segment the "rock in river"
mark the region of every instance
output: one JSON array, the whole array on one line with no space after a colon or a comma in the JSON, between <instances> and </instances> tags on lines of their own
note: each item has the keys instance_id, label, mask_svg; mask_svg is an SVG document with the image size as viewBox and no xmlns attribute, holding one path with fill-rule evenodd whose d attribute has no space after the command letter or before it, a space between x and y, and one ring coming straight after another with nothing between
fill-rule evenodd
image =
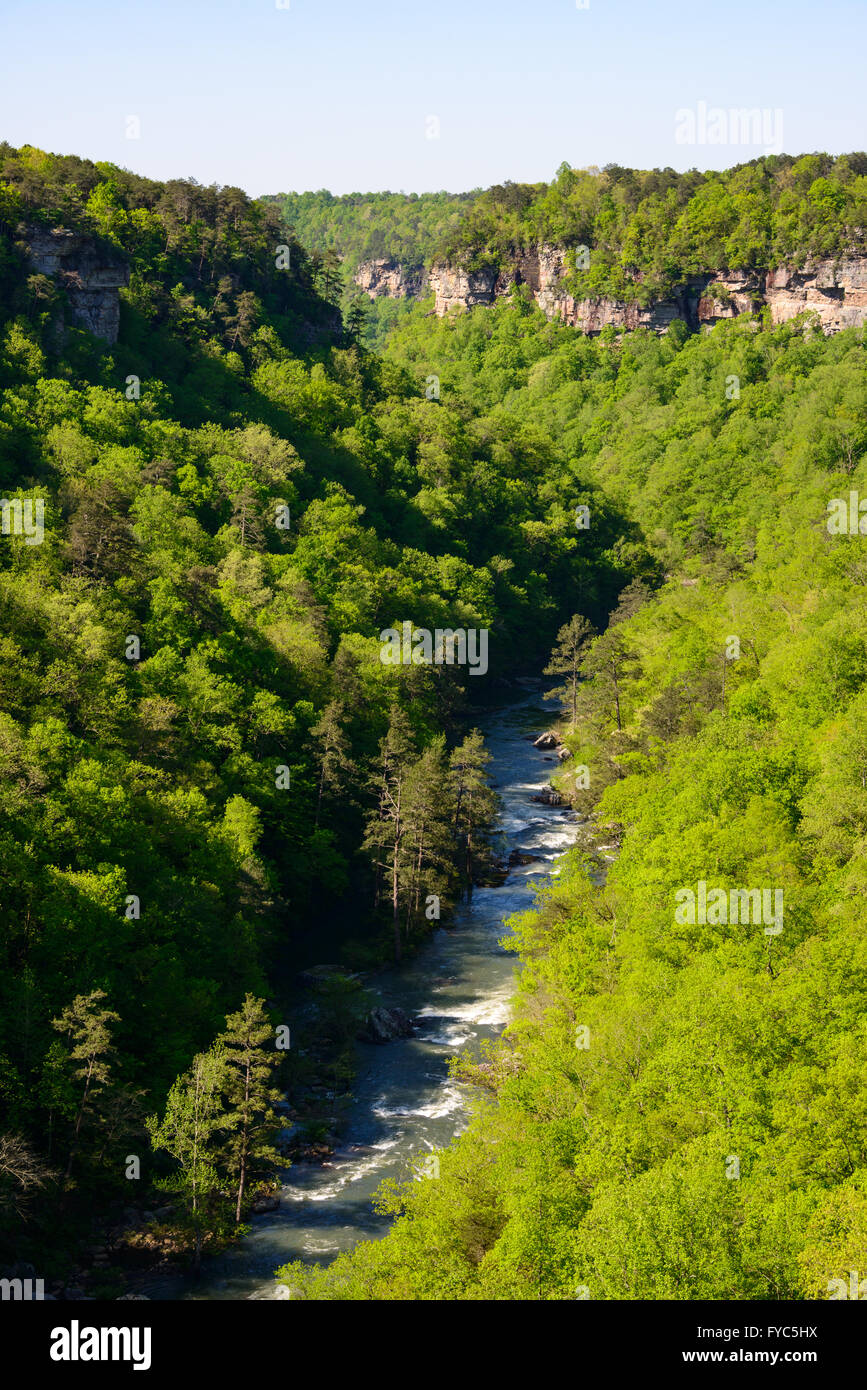
<instances>
[{"instance_id":1,"label":"rock in river","mask_svg":"<svg viewBox=\"0 0 867 1390\"><path fill-rule=\"evenodd\" d=\"M545 732L537 737L533 742L533 746L540 749L558 748L560 741L554 732Z\"/></svg>"},{"instance_id":2,"label":"rock in river","mask_svg":"<svg viewBox=\"0 0 867 1390\"><path fill-rule=\"evenodd\" d=\"M409 1016L400 1008L375 1007L368 1013L363 1032L359 1035L363 1041L382 1043L413 1036L413 1023Z\"/></svg>"},{"instance_id":3,"label":"rock in river","mask_svg":"<svg viewBox=\"0 0 867 1390\"><path fill-rule=\"evenodd\" d=\"M551 787L530 798L535 803L557 807L562 805L562 795Z\"/></svg>"}]
</instances>

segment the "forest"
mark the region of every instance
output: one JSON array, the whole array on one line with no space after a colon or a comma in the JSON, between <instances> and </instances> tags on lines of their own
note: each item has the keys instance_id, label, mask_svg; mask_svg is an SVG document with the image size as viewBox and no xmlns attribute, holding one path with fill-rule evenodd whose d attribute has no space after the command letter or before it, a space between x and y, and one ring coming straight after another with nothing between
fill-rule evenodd
<instances>
[{"instance_id":1,"label":"forest","mask_svg":"<svg viewBox=\"0 0 867 1390\"><path fill-rule=\"evenodd\" d=\"M604 169L574 169L564 161L550 184L507 183L461 195L377 195L285 194L273 199L305 245L340 257L349 278L360 261L389 256L411 268L445 260L469 270L504 266L540 242L568 250L564 288L578 298L603 294L644 303L667 294L692 276L732 271L765 271L782 264L802 265L810 257L833 257L865 251L867 235L867 159L861 152L837 157L817 153L800 156L767 155L724 171L637 170L609 163Z\"/></svg>"},{"instance_id":2,"label":"forest","mask_svg":"<svg viewBox=\"0 0 867 1390\"><path fill-rule=\"evenodd\" d=\"M360 312L342 305L338 255L367 254L361 204L327 247L328 197L252 201L239 189L145 180L114 166L0 145L0 491L7 502L0 539L0 883L0 1247L61 1278L94 1210L127 1202L130 1155L150 1188L173 1194L189 1259L244 1225L257 1189L274 1178L278 1099L289 1081L278 1038L296 972L338 953L348 971L410 953L430 927L425 901L451 905L492 872L495 813L476 716L516 676L550 670L572 759L557 776L564 796L616 834L620 851L603 878L577 850L505 937L521 966L511 1024L483 1061L458 1060L455 1073L474 1097L471 1127L442 1153L439 1180L386 1185L378 1200L393 1229L325 1267L290 1265L279 1276L299 1299L812 1298L867 1259L863 882L867 860L867 655L862 532L828 527L831 504L867 486L867 382L863 328L824 337L809 315L777 329L758 313L708 331L585 335L546 318L520 288L494 306L439 321L413 305L371 353ZM418 255L495 256L533 236L592 245L594 284L673 282L702 265L762 265L861 245L867 155L770 157L719 175L561 170L553 184L432 200L401 225ZM32 272L26 249L35 229L62 225L129 264L118 341L109 346L74 325L64 278ZM483 682L455 665L384 664L379 633L403 624L488 631L491 669ZM675 893L698 883L783 889L784 928L675 920ZM41 544L7 526L16 503L44 505ZM386 198L372 231L397 213Z\"/></svg>"},{"instance_id":3,"label":"forest","mask_svg":"<svg viewBox=\"0 0 867 1390\"><path fill-rule=\"evenodd\" d=\"M415 194L393 193L335 195L323 190L313 193L288 193L268 196L262 201L277 208L305 248L324 254L332 250L345 262L347 270L353 273L362 260L394 259L410 267L420 267L430 260L442 241L459 227L464 217L481 193L477 190L464 194L437 193Z\"/></svg>"},{"instance_id":4,"label":"forest","mask_svg":"<svg viewBox=\"0 0 867 1390\"><path fill-rule=\"evenodd\" d=\"M629 575L631 526L600 495L593 545L581 548L570 531L570 507L599 491L578 475L551 517L560 461L542 432L517 425L507 436L456 403L430 399L416 372L368 355L341 320L322 262L300 250L276 213L234 190L153 184L116 169L7 147L0 182L3 211L0 485L8 503L43 503L45 539L37 546L4 530L1 556L2 660L2 1098L9 1159L2 1180L4 1246L16 1243L26 1214L24 1246L61 1259L98 1190L104 1200L128 1190L125 1155L147 1151L145 1122L249 996L274 1008L295 972L341 948L349 966L379 961L431 928L423 909L430 894L447 906L485 866L484 753L465 713L467 673L458 666L384 666L378 633L410 619L423 627L490 629L491 674L509 669L516 648L530 671L539 661L577 584L600 622ZM67 289L61 279L27 272L26 229L59 219L130 260L118 343L110 349L71 322L56 332ZM214 1169L227 1197L237 1173L231 1155ZM391 792L406 785L396 824Z\"/></svg>"},{"instance_id":5,"label":"forest","mask_svg":"<svg viewBox=\"0 0 867 1390\"><path fill-rule=\"evenodd\" d=\"M867 1242L867 1029L864 1017L867 960L861 899L867 826L863 703L867 695L863 538L859 528L832 526L835 499L861 495L867 445L867 380L863 329L824 338L809 318L775 330L757 316L719 325L706 334L578 336L550 324L521 295L453 321L417 321L390 340L387 357L423 373L437 364L446 397L546 430L570 470L586 470L641 528L662 572L634 576L601 634L592 633L584 604L560 630L552 662L575 762L590 769L589 788L574 786L574 804L593 808L622 847L600 886L598 866L577 853L504 939L523 964L512 1022L483 1063L457 1063L476 1097L470 1130L439 1154L439 1180L385 1185L379 1207L395 1218L391 1233L320 1269L290 1264L280 1273L295 1297L318 1299L813 1299L863 1264ZM785 900L784 928L675 920L676 892L703 879L710 888L773 884Z\"/></svg>"}]
</instances>

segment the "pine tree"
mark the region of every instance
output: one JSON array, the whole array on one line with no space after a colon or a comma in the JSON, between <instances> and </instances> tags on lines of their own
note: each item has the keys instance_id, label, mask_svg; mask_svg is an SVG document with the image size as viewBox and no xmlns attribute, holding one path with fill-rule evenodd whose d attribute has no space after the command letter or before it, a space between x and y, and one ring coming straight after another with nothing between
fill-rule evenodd
<instances>
[{"instance_id":1,"label":"pine tree","mask_svg":"<svg viewBox=\"0 0 867 1390\"><path fill-rule=\"evenodd\" d=\"M393 706L388 732L380 745L380 754L373 782L378 789L378 805L369 817L364 842L365 849L373 850L376 875L375 906L379 905L385 875L390 885L395 959L401 960L400 904L402 844L405 832L404 790L407 774L414 760L415 743L408 715L398 706Z\"/></svg>"},{"instance_id":2,"label":"pine tree","mask_svg":"<svg viewBox=\"0 0 867 1390\"><path fill-rule=\"evenodd\" d=\"M314 751L313 755L319 771L315 826L319 827L323 799L326 794L337 795L346 784L348 774L352 766L349 741L344 729L345 709L341 701L333 700L325 708L320 718L310 731Z\"/></svg>"},{"instance_id":3,"label":"pine tree","mask_svg":"<svg viewBox=\"0 0 867 1390\"><path fill-rule=\"evenodd\" d=\"M441 898L449 892L454 874L453 863L454 842L452 836L453 809L450 798L444 735L435 738L408 770L404 793L404 822L402 890L405 928L407 936L418 917L423 897L433 892Z\"/></svg>"},{"instance_id":4,"label":"pine tree","mask_svg":"<svg viewBox=\"0 0 867 1390\"><path fill-rule=\"evenodd\" d=\"M357 342L363 337L369 315L369 301L365 296L359 295L351 302L344 316L344 327L347 337L353 342Z\"/></svg>"},{"instance_id":5,"label":"pine tree","mask_svg":"<svg viewBox=\"0 0 867 1390\"><path fill-rule=\"evenodd\" d=\"M93 1111L95 1101L108 1084L110 1077L109 1055L113 1052L109 1024L120 1021L118 1014L101 1007L101 1003L107 996L103 990L94 990L88 996L78 995L52 1025L58 1032L65 1033L71 1046L69 1055L71 1060L81 1064L74 1072L75 1079L85 1082L78 1106L65 1176L68 1182L79 1145L81 1128L84 1117Z\"/></svg>"},{"instance_id":6,"label":"pine tree","mask_svg":"<svg viewBox=\"0 0 867 1390\"><path fill-rule=\"evenodd\" d=\"M270 1085L270 1078L279 1059L274 1046L274 1031L265 1011L264 1002L247 993L242 1009L226 1018L227 1029L217 1040L217 1047L222 1050L226 1065L223 1081L223 1094L227 1109L226 1124L229 1134L224 1147L224 1159L229 1175L237 1185L235 1223L240 1223L245 1192L252 1178L262 1170L271 1170L279 1164L280 1159L273 1142L282 1122L273 1107L281 1098L281 1092Z\"/></svg>"},{"instance_id":7,"label":"pine tree","mask_svg":"<svg viewBox=\"0 0 867 1390\"><path fill-rule=\"evenodd\" d=\"M623 716L621 696L624 682L631 671L632 652L622 633L612 624L595 640L581 663L582 674L594 679L594 691L602 691L603 708L610 712L609 698L613 700L614 712L618 733L623 731Z\"/></svg>"},{"instance_id":8,"label":"pine tree","mask_svg":"<svg viewBox=\"0 0 867 1390\"><path fill-rule=\"evenodd\" d=\"M495 822L498 804L496 794L490 787L487 769L492 757L485 748L483 734L475 728L450 755L449 782L454 813L454 829L459 866L467 896L471 897L474 883L491 861L490 833Z\"/></svg>"},{"instance_id":9,"label":"pine tree","mask_svg":"<svg viewBox=\"0 0 867 1390\"><path fill-rule=\"evenodd\" d=\"M253 292L245 290L240 292L235 299L234 312L227 316L226 327L232 334L229 349L234 349L238 338L243 346L248 346L254 329L262 313L262 305Z\"/></svg>"},{"instance_id":10,"label":"pine tree","mask_svg":"<svg viewBox=\"0 0 867 1390\"><path fill-rule=\"evenodd\" d=\"M548 665L544 669L545 674L565 677L564 683L545 693L545 699L558 699L570 711L570 727L574 728L577 722L577 704L582 656L588 643L594 634L593 626L580 614L575 614L557 633L557 644L552 652Z\"/></svg>"},{"instance_id":11,"label":"pine tree","mask_svg":"<svg viewBox=\"0 0 867 1390\"><path fill-rule=\"evenodd\" d=\"M624 682L635 677L637 669L632 643L622 630L623 626L646 602L651 591L643 581L636 579L624 588L605 631L593 641L586 654L581 657L580 666L583 675L595 678L596 683L613 698L618 733L623 731L623 716L621 696Z\"/></svg>"},{"instance_id":12,"label":"pine tree","mask_svg":"<svg viewBox=\"0 0 867 1390\"><path fill-rule=\"evenodd\" d=\"M154 1149L167 1151L179 1163L179 1171L163 1185L181 1194L187 1203L195 1237L195 1268L199 1267L207 1214L202 1209L221 1186L217 1164L219 1140L231 1123L221 1093L228 1080L226 1059L219 1046L215 1045L209 1052L198 1054L187 1072L177 1078L169 1092L162 1122L152 1115L146 1122Z\"/></svg>"}]
</instances>

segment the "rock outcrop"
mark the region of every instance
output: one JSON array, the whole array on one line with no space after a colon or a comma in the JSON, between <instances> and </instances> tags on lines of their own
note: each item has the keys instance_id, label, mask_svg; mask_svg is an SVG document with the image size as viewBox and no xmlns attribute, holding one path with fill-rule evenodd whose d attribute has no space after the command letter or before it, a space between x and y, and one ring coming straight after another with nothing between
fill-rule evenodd
<instances>
[{"instance_id":1,"label":"rock outcrop","mask_svg":"<svg viewBox=\"0 0 867 1390\"><path fill-rule=\"evenodd\" d=\"M499 272L492 267L475 272L469 272L446 263L434 263L429 272L429 286L435 295L435 311L437 315L444 316L454 309L463 309L494 303Z\"/></svg>"},{"instance_id":2,"label":"rock outcrop","mask_svg":"<svg viewBox=\"0 0 867 1390\"><path fill-rule=\"evenodd\" d=\"M450 265L434 263L429 274L429 283L435 294L435 312L442 317L454 309L464 309L490 303L516 286L525 285L549 319L558 319L588 334L596 334L609 324L619 332L645 326L658 333L665 333L675 319L682 319L694 326L698 324L698 309L703 287L708 281L690 282L669 299L656 301L645 306L636 301L623 301L604 296L577 299L564 289L568 255L564 249L544 244L520 253L506 269L486 268L471 273Z\"/></svg>"},{"instance_id":3,"label":"rock outcrop","mask_svg":"<svg viewBox=\"0 0 867 1390\"><path fill-rule=\"evenodd\" d=\"M354 276L354 283L372 299L384 296L395 298L420 297L427 279L423 268L407 266L393 259L378 259L364 262L359 265Z\"/></svg>"},{"instance_id":4,"label":"rock outcrop","mask_svg":"<svg viewBox=\"0 0 867 1390\"><path fill-rule=\"evenodd\" d=\"M71 315L79 325L110 344L117 341L120 319L120 288L129 284L130 268L120 253L115 253L90 238L62 228L51 229L29 228L25 237L28 259L34 271L53 278L66 291Z\"/></svg>"},{"instance_id":5,"label":"rock outcrop","mask_svg":"<svg viewBox=\"0 0 867 1390\"><path fill-rule=\"evenodd\" d=\"M784 323L806 311L815 312L826 335L867 322L867 257L851 255L837 259L829 258L806 262L802 268L781 266L762 275L754 272L724 272L709 282L699 303L698 313L699 323L709 324L768 306L773 324Z\"/></svg>"},{"instance_id":6,"label":"rock outcrop","mask_svg":"<svg viewBox=\"0 0 867 1390\"><path fill-rule=\"evenodd\" d=\"M768 306L774 323L784 323L806 310L816 311L825 334L867 322L867 256L852 255L809 262L800 268L782 266L766 273L724 271L691 278L666 297L646 304L605 296L576 298L564 288L567 271L567 250L545 243L522 251L505 267L488 266L472 271L447 263L434 263L429 271L409 270L395 261L383 260L362 263L354 280L372 299L383 293L392 297L419 297L432 290L436 315L490 304L516 286L525 285L548 318L557 319L590 335L612 325L618 332L644 327L663 335L678 318L694 330Z\"/></svg>"},{"instance_id":7,"label":"rock outcrop","mask_svg":"<svg viewBox=\"0 0 867 1390\"><path fill-rule=\"evenodd\" d=\"M832 333L848 327L859 326L867 322L867 258L853 255L834 260L826 259L806 263L803 268L781 267L768 273L765 286L765 297L774 323L784 323L806 310L818 312L824 333Z\"/></svg>"},{"instance_id":8,"label":"rock outcrop","mask_svg":"<svg viewBox=\"0 0 867 1390\"><path fill-rule=\"evenodd\" d=\"M710 326L722 319L733 318L740 314L753 312L761 308L764 302L762 277L754 272L722 272L708 281L705 277L697 306L698 324Z\"/></svg>"}]
</instances>

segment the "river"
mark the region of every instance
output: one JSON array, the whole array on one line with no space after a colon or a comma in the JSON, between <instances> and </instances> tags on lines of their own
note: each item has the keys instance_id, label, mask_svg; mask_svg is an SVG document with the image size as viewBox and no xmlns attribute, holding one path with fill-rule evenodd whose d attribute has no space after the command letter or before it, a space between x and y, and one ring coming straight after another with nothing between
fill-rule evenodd
<instances>
[{"instance_id":1,"label":"river","mask_svg":"<svg viewBox=\"0 0 867 1390\"><path fill-rule=\"evenodd\" d=\"M506 1022L515 984L516 958L500 946L508 916L531 905L535 887L556 868L555 861L576 838L576 816L570 811L533 802L556 765L556 756L534 748L531 739L549 726L556 707L531 694L479 720L492 758L490 774L500 797L504 858L514 850L538 857L534 863L513 868L501 886L475 889L471 903L460 904L449 927L437 929L408 963L377 972L367 984L383 1005L401 1007L418 1022L414 1038L379 1045L359 1043L359 1068L351 1100L343 1114L339 1145L325 1162L298 1162L284 1173L280 1206L276 1212L252 1218L252 1231L232 1251L209 1260L197 1284L155 1285L142 1291L155 1298L258 1299L283 1296L273 1277L275 1269L291 1259L326 1263L361 1240L385 1235L391 1219L375 1215L370 1200L383 1178L409 1179L411 1157L446 1146L467 1124L467 1089L449 1079L448 1060L460 1050L477 1051L482 1040L497 1038Z\"/></svg>"}]
</instances>

